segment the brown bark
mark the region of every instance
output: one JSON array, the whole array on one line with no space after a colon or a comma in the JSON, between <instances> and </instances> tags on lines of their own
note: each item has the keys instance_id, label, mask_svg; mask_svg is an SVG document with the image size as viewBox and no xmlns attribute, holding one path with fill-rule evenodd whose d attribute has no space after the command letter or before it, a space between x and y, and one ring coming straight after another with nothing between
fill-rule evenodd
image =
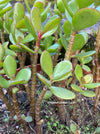
<instances>
[{"instance_id":1,"label":"brown bark","mask_svg":"<svg viewBox=\"0 0 100 134\"><path fill-rule=\"evenodd\" d=\"M15 114L14 111L13 106L11 106L10 102L9 102L1 88L0 89L0 99L2 99L2 100L6 105L12 116L12 118Z\"/></svg>"},{"instance_id":2,"label":"brown bark","mask_svg":"<svg viewBox=\"0 0 100 134\"><path fill-rule=\"evenodd\" d=\"M36 108L35 112L36 116L35 115L36 122L37 132L38 134L42 134L41 129L42 120L40 118L40 105L43 98L47 90L47 87L44 87L38 99L36 104Z\"/></svg>"},{"instance_id":3,"label":"brown bark","mask_svg":"<svg viewBox=\"0 0 100 134\"><path fill-rule=\"evenodd\" d=\"M94 56L95 72L95 82L100 82L100 67L98 59L99 58L98 55L99 50L100 46L100 27L99 27L96 39L95 50L96 52ZM100 91L98 90L100 90L98 86L97 88L95 88L96 97L95 98L94 111L98 110L97 109L98 102L100 97Z\"/></svg>"}]
</instances>

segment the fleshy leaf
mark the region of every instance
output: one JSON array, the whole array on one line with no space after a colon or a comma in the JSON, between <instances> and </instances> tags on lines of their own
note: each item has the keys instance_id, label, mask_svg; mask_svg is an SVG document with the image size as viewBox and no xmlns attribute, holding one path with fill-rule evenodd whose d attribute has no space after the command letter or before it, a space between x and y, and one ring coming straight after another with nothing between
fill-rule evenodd
<instances>
[{"instance_id":1,"label":"fleshy leaf","mask_svg":"<svg viewBox=\"0 0 100 134\"><path fill-rule=\"evenodd\" d=\"M60 34L61 38L61 44L64 48L66 50L68 46L68 43L64 35L62 33Z\"/></svg>"},{"instance_id":2,"label":"fleshy leaf","mask_svg":"<svg viewBox=\"0 0 100 134\"><path fill-rule=\"evenodd\" d=\"M33 7L31 13L31 21L34 27L37 31L40 31L41 29L41 17L39 9L35 7Z\"/></svg>"},{"instance_id":3,"label":"fleshy leaf","mask_svg":"<svg viewBox=\"0 0 100 134\"><path fill-rule=\"evenodd\" d=\"M49 99L52 95L52 92L50 91L46 91L46 92L43 98L45 99Z\"/></svg>"},{"instance_id":4,"label":"fleshy leaf","mask_svg":"<svg viewBox=\"0 0 100 134\"><path fill-rule=\"evenodd\" d=\"M64 13L65 12L65 8L63 3L62 0L57 0L57 6L61 13Z\"/></svg>"},{"instance_id":5,"label":"fleshy leaf","mask_svg":"<svg viewBox=\"0 0 100 134\"><path fill-rule=\"evenodd\" d=\"M16 52L25 52L24 49L23 50L20 46L14 45L10 45L10 49L11 49Z\"/></svg>"},{"instance_id":6,"label":"fleshy leaf","mask_svg":"<svg viewBox=\"0 0 100 134\"><path fill-rule=\"evenodd\" d=\"M15 52L7 48L5 50L5 56L10 55L11 56L15 56L16 58L17 54Z\"/></svg>"},{"instance_id":7,"label":"fleshy leaf","mask_svg":"<svg viewBox=\"0 0 100 134\"><path fill-rule=\"evenodd\" d=\"M84 34L79 33L81 34L76 34L73 46L73 52L77 50L80 50L86 43L88 39L88 35L85 31Z\"/></svg>"},{"instance_id":8,"label":"fleshy leaf","mask_svg":"<svg viewBox=\"0 0 100 134\"><path fill-rule=\"evenodd\" d=\"M0 87L4 88L8 88L9 86L9 82L0 75Z\"/></svg>"},{"instance_id":9,"label":"fleshy leaf","mask_svg":"<svg viewBox=\"0 0 100 134\"><path fill-rule=\"evenodd\" d=\"M48 48L47 51L50 53L56 52L60 45L56 43L56 44L53 45Z\"/></svg>"},{"instance_id":10,"label":"fleshy leaf","mask_svg":"<svg viewBox=\"0 0 100 134\"><path fill-rule=\"evenodd\" d=\"M28 18L28 17L25 16L24 18L26 27L27 27L28 31L32 34L35 39L37 38L37 36L34 28L32 24Z\"/></svg>"},{"instance_id":11,"label":"fleshy leaf","mask_svg":"<svg viewBox=\"0 0 100 134\"><path fill-rule=\"evenodd\" d=\"M47 13L50 8L51 4L52 3L48 3L48 4L44 10L41 14L41 22L44 22L45 21L47 17Z\"/></svg>"},{"instance_id":12,"label":"fleshy leaf","mask_svg":"<svg viewBox=\"0 0 100 134\"><path fill-rule=\"evenodd\" d=\"M73 57L84 58L88 57L94 54L95 54L96 51L87 51L89 52L80 53L73 56Z\"/></svg>"},{"instance_id":13,"label":"fleshy leaf","mask_svg":"<svg viewBox=\"0 0 100 134\"><path fill-rule=\"evenodd\" d=\"M92 89L100 86L100 83L87 83L89 84L84 84L83 86L89 89Z\"/></svg>"},{"instance_id":14,"label":"fleshy leaf","mask_svg":"<svg viewBox=\"0 0 100 134\"><path fill-rule=\"evenodd\" d=\"M100 14L97 10L90 8L82 8L84 9L80 9L78 12L77 11L73 17L72 21L73 25L75 31L79 31L85 28L87 28L95 24L100 18Z\"/></svg>"},{"instance_id":15,"label":"fleshy leaf","mask_svg":"<svg viewBox=\"0 0 100 134\"><path fill-rule=\"evenodd\" d=\"M90 72L91 72L91 69L86 65L82 65L82 67L83 71Z\"/></svg>"},{"instance_id":16,"label":"fleshy leaf","mask_svg":"<svg viewBox=\"0 0 100 134\"><path fill-rule=\"evenodd\" d=\"M52 60L50 54L46 51L44 51L41 56L40 63L41 63L41 67L46 74L50 77L53 75L53 65Z\"/></svg>"},{"instance_id":17,"label":"fleshy leaf","mask_svg":"<svg viewBox=\"0 0 100 134\"><path fill-rule=\"evenodd\" d=\"M41 74L37 73L38 78L47 86L50 87L51 85L50 81L43 76Z\"/></svg>"},{"instance_id":18,"label":"fleshy leaf","mask_svg":"<svg viewBox=\"0 0 100 134\"><path fill-rule=\"evenodd\" d=\"M19 45L25 50L34 54L36 52L34 51L25 45L21 43Z\"/></svg>"},{"instance_id":19,"label":"fleshy leaf","mask_svg":"<svg viewBox=\"0 0 100 134\"><path fill-rule=\"evenodd\" d=\"M33 6L38 8L40 12L41 13L42 13L44 9L43 5L44 7L44 3L41 1L35 0L37 1L35 1Z\"/></svg>"},{"instance_id":20,"label":"fleshy leaf","mask_svg":"<svg viewBox=\"0 0 100 134\"><path fill-rule=\"evenodd\" d=\"M52 77L53 81L58 81L56 80L60 81L58 80L69 74L72 70L72 65L70 61L66 60L60 62L55 66L53 74L53 79Z\"/></svg>"},{"instance_id":21,"label":"fleshy leaf","mask_svg":"<svg viewBox=\"0 0 100 134\"><path fill-rule=\"evenodd\" d=\"M9 80L9 84L10 86L20 84L22 84L22 82L26 81L22 79L23 80L13 80L15 81Z\"/></svg>"},{"instance_id":22,"label":"fleshy leaf","mask_svg":"<svg viewBox=\"0 0 100 134\"><path fill-rule=\"evenodd\" d=\"M26 34L26 36L23 40L22 42L23 44L26 43L30 42L34 40L34 38L30 32L27 36Z\"/></svg>"},{"instance_id":23,"label":"fleshy leaf","mask_svg":"<svg viewBox=\"0 0 100 134\"><path fill-rule=\"evenodd\" d=\"M83 8L87 7L93 3L95 1L93 0L87 0L89 1L85 0L76 0L79 7L79 8Z\"/></svg>"},{"instance_id":24,"label":"fleshy leaf","mask_svg":"<svg viewBox=\"0 0 100 134\"><path fill-rule=\"evenodd\" d=\"M16 3L14 6L14 10L13 17L16 22L17 23L24 18L25 12L25 10L23 4L19 3Z\"/></svg>"},{"instance_id":25,"label":"fleshy leaf","mask_svg":"<svg viewBox=\"0 0 100 134\"><path fill-rule=\"evenodd\" d=\"M24 68L26 69L21 69L16 76L16 80L15 78L16 81L25 80L24 82L21 82L21 84L27 83L30 79L31 77L31 70L28 68Z\"/></svg>"},{"instance_id":26,"label":"fleshy leaf","mask_svg":"<svg viewBox=\"0 0 100 134\"><path fill-rule=\"evenodd\" d=\"M88 57L83 60L83 64L86 64L90 62L90 60L91 62L93 58L90 56Z\"/></svg>"},{"instance_id":27,"label":"fleshy leaf","mask_svg":"<svg viewBox=\"0 0 100 134\"><path fill-rule=\"evenodd\" d=\"M10 2L12 0L2 0L1 2L0 0L0 5L3 4Z\"/></svg>"},{"instance_id":28,"label":"fleshy leaf","mask_svg":"<svg viewBox=\"0 0 100 134\"><path fill-rule=\"evenodd\" d=\"M61 18L54 18L53 20L48 23L47 21L47 23L44 27L42 31L42 35L43 34L47 32L52 30L57 27L61 20L59 19Z\"/></svg>"},{"instance_id":29,"label":"fleshy leaf","mask_svg":"<svg viewBox=\"0 0 100 134\"><path fill-rule=\"evenodd\" d=\"M76 0L73 0L69 1L68 5L74 15L76 12L79 8L78 8Z\"/></svg>"},{"instance_id":30,"label":"fleshy leaf","mask_svg":"<svg viewBox=\"0 0 100 134\"><path fill-rule=\"evenodd\" d=\"M8 77L9 75L10 79L13 75L15 75L17 67L17 66L16 62L12 56L9 55L5 58L3 66L4 70Z\"/></svg>"},{"instance_id":31,"label":"fleshy leaf","mask_svg":"<svg viewBox=\"0 0 100 134\"><path fill-rule=\"evenodd\" d=\"M63 29L65 34L66 35L70 34L72 29L72 23L71 25L70 21L66 20L63 25Z\"/></svg>"},{"instance_id":32,"label":"fleshy leaf","mask_svg":"<svg viewBox=\"0 0 100 134\"><path fill-rule=\"evenodd\" d=\"M76 78L80 81L78 82L81 82L81 77L83 77L83 72L81 66L77 64L76 68L75 69L75 74Z\"/></svg>"},{"instance_id":33,"label":"fleshy leaf","mask_svg":"<svg viewBox=\"0 0 100 134\"><path fill-rule=\"evenodd\" d=\"M80 87L74 84L71 84L72 89L78 92L81 92L82 91Z\"/></svg>"},{"instance_id":34,"label":"fleshy leaf","mask_svg":"<svg viewBox=\"0 0 100 134\"><path fill-rule=\"evenodd\" d=\"M54 33L56 32L57 28L57 27L43 34L42 37L43 38L50 36Z\"/></svg>"},{"instance_id":35,"label":"fleshy leaf","mask_svg":"<svg viewBox=\"0 0 100 134\"><path fill-rule=\"evenodd\" d=\"M94 97L96 94L92 91L86 90L82 90L81 94L82 94L87 97Z\"/></svg>"},{"instance_id":36,"label":"fleshy leaf","mask_svg":"<svg viewBox=\"0 0 100 134\"><path fill-rule=\"evenodd\" d=\"M0 11L0 16L2 16L7 12L12 9L12 6L8 7Z\"/></svg>"},{"instance_id":37,"label":"fleshy leaf","mask_svg":"<svg viewBox=\"0 0 100 134\"><path fill-rule=\"evenodd\" d=\"M75 98L75 94L71 91L67 89L64 88L51 86L50 89L53 94L58 97L62 99L68 100L73 99Z\"/></svg>"},{"instance_id":38,"label":"fleshy leaf","mask_svg":"<svg viewBox=\"0 0 100 134\"><path fill-rule=\"evenodd\" d=\"M26 28L25 21L23 18L22 20L21 20L16 24L16 28Z\"/></svg>"}]
</instances>

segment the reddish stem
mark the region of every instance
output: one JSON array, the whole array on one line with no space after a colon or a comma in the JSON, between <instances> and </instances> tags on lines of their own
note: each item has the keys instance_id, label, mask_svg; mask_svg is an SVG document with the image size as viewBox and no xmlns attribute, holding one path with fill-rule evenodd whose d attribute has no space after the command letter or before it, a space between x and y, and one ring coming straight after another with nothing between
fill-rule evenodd
<instances>
[{"instance_id":1,"label":"reddish stem","mask_svg":"<svg viewBox=\"0 0 100 134\"><path fill-rule=\"evenodd\" d=\"M42 36L42 34L39 30L38 35L38 40L36 44L36 47L35 52L38 53L38 51L40 44Z\"/></svg>"}]
</instances>

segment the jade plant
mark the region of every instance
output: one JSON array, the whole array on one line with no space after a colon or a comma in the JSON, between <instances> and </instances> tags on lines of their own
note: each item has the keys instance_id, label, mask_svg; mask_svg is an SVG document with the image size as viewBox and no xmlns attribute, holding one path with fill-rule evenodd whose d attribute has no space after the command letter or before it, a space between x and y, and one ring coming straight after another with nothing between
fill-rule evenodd
<instances>
[{"instance_id":1,"label":"jade plant","mask_svg":"<svg viewBox=\"0 0 100 134\"><path fill-rule=\"evenodd\" d=\"M91 51L84 52L82 49L88 40L88 34L83 30L95 24L100 18L100 13L97 9L100 4L99 0L67 0L58 0L54 1L34 0L30 1L28 0L24 0L26 10L24 6L21 2L15 2L14 7L10 4L11 0L2 0L0 3L0 34L1 38L0 51L0 86L1 88L0 93L0 97L4 102L7 106L13 117L16 115L16 120L19 120L25 126L25 121L36 121L37 129L37 133L41 134L41 125L44 121L40 119L40 104L43 98L47 98L54 95L58 102L62 102L64 100L62 99L69 100L75 99L75 103L73 111L73 120L75 117L75 112L77 101L78 96L81 94L87 97L94 97L96 94L95 107L95 111L97 107L100 94L98 89L99 85L100 87L99 74L98 53L99 47L100 30L98 30L96 41L95 50ZM16 87L19 84L22 89L20 84L24 84L27 95L30 105L30 117L21 116L20 113L16 96L16 93L21 89ZM39 97L36 102L36 83L37 81L36 76L40 77L39 78L45 85ZM63 103L60 105L58 104L60 115L64 123L65 120L65 111ZM2 88L6 88L9 95L11 95L13 106L7 100L3 92ZM66 80L71 76L73 80L71 84L71 88L75 91L72 92L70 88L66 89ZM41 55L40 61L42 70L44 75L37 73L37 64L39 59L39 55ZM92 76L92 69L88 67L88 63L93 60L96 66ZM27 56L29 56L31 64L31 71L29 68L25 68L25 63L27 59ZM21 70L16 74L17 66L16 60L18 62ZM61 54L65 55L62 61L58 62L59 55L63 55ZM30 90L28 82L31 77L32 81L31 88ZM93 89L96 88L95 92L86 89ZM65 49L65 53L61 51L62 47ZM5 40L5 35L7 35L9 39ZM65 19L64 23L62 25L62 19ZM7 75L7 80L5 79L5 75ZM54 8L52 12L52 4ZM48 78L44 76L47 74ZM94 84L94 77L96 78ZM75 72L75 77L73 76Z\"/></svg>"}]
</instances>

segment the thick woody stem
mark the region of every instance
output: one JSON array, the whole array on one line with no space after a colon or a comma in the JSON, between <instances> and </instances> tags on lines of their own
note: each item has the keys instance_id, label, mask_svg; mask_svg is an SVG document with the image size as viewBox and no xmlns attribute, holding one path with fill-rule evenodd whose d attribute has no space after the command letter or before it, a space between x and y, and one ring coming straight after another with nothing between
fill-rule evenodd
<instances>
[{"instance_id":1,"label":"thick woody stem","mask_svg":"<svg viewBox=\"0 0 100 134\"><path fill-rule=\"evenodd\" d=\"M76 33L77 32L73 32L71 35L69 42L69 44L65 54L65 60L70 60L71 56L71 54L73 46Z\"/></svg>"},{"instance_id":2,"label":"thick woody stem","mask_svg":"<svg viewBox=\"0 0 100 134\"><path fill-rule=\"evenodd\" d=\"M54 68L56 66L59 55L60 52L62 48L62 46L59 46L59 47L55 56L54 57Z\"/></svg>"},{"instance_id":3,"label":"thick woody stem","mask_svg":"<svg viewBox=\"0 0 100 134\"><path fill-rule=\"evenodd\" d=\"M29 85L30 84L26 83L24 84L27 95L29 102L30 100L30 90Z\"/></svg>"},{"instance_id":4,"label":"thick woody stem","mask_svg":"<svg viewBox=\"0 0 100 134\"><path fill-rule=\"evenodd\" d=\"M16 93L13 93L13 103L15 111L16 117L17 115L17 120L22 124L26 132L28 131L27 127L24 120L21 118L20 113L18 102L16 97Z\"/></svg>"},{"instance_id":5,"label":"thick woody stem","mask_svg":"<svg viewBox=\"0 0 100 134\"><path fill-rule=\"evenodd\" d=\"M38 99L36 104L36 108L35 112L36 116L35 115L36 122L37 132L38 134L42 134L41 129L41 124L42 122L40 118L40 105L43 98L47 90L47 87L44 87Z\"/></svg>"},{"instance_id":6,"label":"thick woody stem","mask_svg":"<svg viewBox=\"0 0 100 134\"><path fill-rule=\"evenodd\" d=\"M0 87L0 99L2 99L2 100L6 105L12 116L13 118L15 114L14 111L14 110L10 103L6 97L4 93Z\"/></svg>"},{"instance_id":7,"label":"thick woody stem","mask_svg":"<svg viewBox=\"0 0 100 134\"><path fill-rule=\"evenodd\" d=\"M73 110L72 119L75 120L76 113L77 101L79 93L76 93L76 96L74 100L74 105Z\"/></svg>"},{"instance_id":8,"label":"thick woody stem","mask_svg":"<svg viewBox=\"0 0 100 134\"><path fill-rule=\"evenodd\" d=\"M34 120L35 118L35 99L36 85L36 77L37 69L37 65L38 53L41 39L42 35L39 31L38 34L38 39L36 43L35 52L34 57L32 56L33 57L32 70L32 79L31 92L31 105L30 103L31 107L30 110L30 114L33 118ZM32 61L32 60L31 59L31 61Z\"/></svg>"},{"instance_id":9,"label":"thick woody stem","mask_svg":"<svg viewBox=\"0 0 100 134\"><path fill-rule=\"evenodd\" d=\"M3 32L1 29L1 40L2 44L5 42Z\"/></svg>"},{"instance_id":10,"label":"thick woody stem","mask_svg":"<svg viewBox=\"0 0 100 134\"><path fill-rule=\"evenodd\" d=\"M100 27L99 27L97 35L96 40L95 48L96 52L94 56L95 70L95 82L100 82L100 68L98 58L98 54L100 46ZM100 93L99 88L98 86L97 88L95 88L96 97L94 107L94 111L98 110L97 109L98 102L100 97Z\"/></svg>"}]
</instances>

